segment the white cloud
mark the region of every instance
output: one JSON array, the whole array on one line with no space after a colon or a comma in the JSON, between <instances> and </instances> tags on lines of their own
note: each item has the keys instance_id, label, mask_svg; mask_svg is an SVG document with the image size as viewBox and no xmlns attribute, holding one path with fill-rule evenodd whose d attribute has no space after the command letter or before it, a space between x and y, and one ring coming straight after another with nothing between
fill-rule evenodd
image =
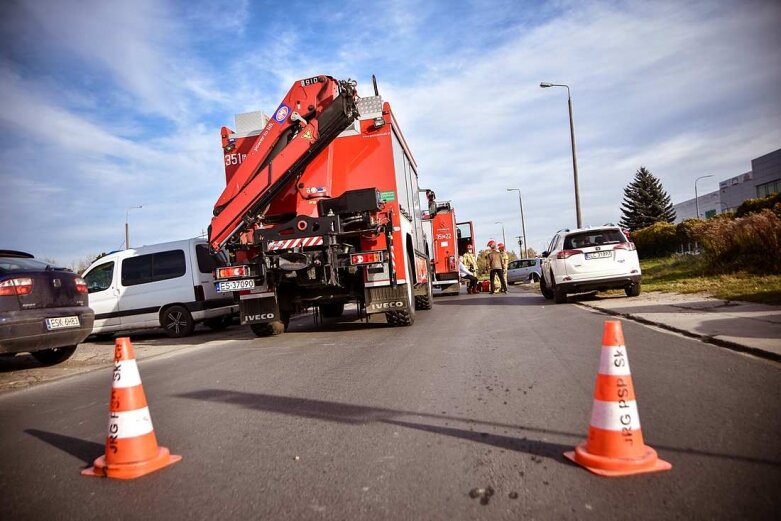
<instances>
[{"instance_id":1,"label":"white cloud","mask_svg":"<svg viewBox=\"0 0 781 521\"><path fill-rule=\"evenodd\" d=\"M133 242L151 243L199 234L205 227L224 182L218 134L220 125L231 126L233 113L259 109L273 111L294 80L314 74L359 78L359 92L371 94L371 73L377 73L381 94L391 102L420 167L421 183L454 202L460 219L474 219L479 241L502 234L496 221L504 221L508 239L520 234L517 195L504 189L522 188L529 245L539 250L557 228L575 224L566 91L538 88L539 81L568 82L572 87L584 221L594 224L618 220L623 190L641 164L651 169L676 202L691 197L693 178L710 172L720 179L748 171L751 159L779 147L781 110L778 23L781 13L777 3L740 4L701 2L552 2L530 7L512 2L426 3L423 7L400 1L376 7L360 2L310 6L293 21L284 7L242 1L225 10L206 2L178 6L159 2L84 2L78 11L65 3L29 1L3 23L5 30L20 28L11 41L30 46L0 62L1 127L9 138L0 146L3 222L2 243L67 260L120 245L126 207L144 203L144 208L130 213ZM30 205L46 209L23 220Z\"/></svg>"}]
</instances>

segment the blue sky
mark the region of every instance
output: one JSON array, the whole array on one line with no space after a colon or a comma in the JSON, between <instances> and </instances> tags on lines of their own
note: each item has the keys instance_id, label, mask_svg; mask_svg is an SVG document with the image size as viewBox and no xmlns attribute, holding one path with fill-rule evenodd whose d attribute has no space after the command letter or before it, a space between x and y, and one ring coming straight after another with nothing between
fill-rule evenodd
<instances>
[{"instance_id":1,"label":"blue sky","mask_svg":"<svg viewBox=\"0 0 781 521\"><path fill-rule=\"evenodd\" d=\"M421 183L453 202L460 220L474 220L479 241L501 237L501 221L509 241L520 233L518 198L505 188L522 188L528 243L539 251L557 229L575 225L566 89L539 89L540 81L570 84L572 91L584 223L618 222L623 191L641 165L650 169L676 202L692 198L694 178L710 173L716 177L699 181L700 193L717 189L718 181L750 170L750 159L781 147L781 5L777 2L518 1L340 2L210 1L19 0L2 2L0 68L0 248L20 249L66 264L122 247L127 208L142 205L129 213L132 245L149 244L199 235L208 227L212 206L224 187L219 128L233 125L233 114L253 110L273 111L295 80L319 74L358 79L359 93L371 94L371 75L376 73L382 96L391 102L418 163Z\"/></svg>"}]
</instances>

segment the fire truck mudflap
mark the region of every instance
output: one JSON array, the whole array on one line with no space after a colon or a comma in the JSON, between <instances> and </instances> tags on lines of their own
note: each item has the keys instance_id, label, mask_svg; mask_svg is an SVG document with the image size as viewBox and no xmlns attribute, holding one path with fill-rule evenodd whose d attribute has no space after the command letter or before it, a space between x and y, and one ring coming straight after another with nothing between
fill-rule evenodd
<instances>
[{"instance_id":1,"label":"fire truck mudflap","mask_svg":"<svg viewBox=\"0 0 781 521\"><path fill-rule=\"evenodd\" d=\"M240 310L241 314L240 319L242 325L253 324L259 324L280 321L280 313L278 303L274 292L264 292L262 293L249 293L240 296L241 305Z\"/></svg>"},{"instance_id":2,"label":"fire truck mudflap","mask_svg":"<svg viewBox=\"0 0 781 521\"><path fill-rule=\"evenodd\" d=\"M380 287L370 287L366 288L365 298L366 314L381 313L395 311L408 310L407 297L407 289L406 285L399 285L394 287L390 286Z\"/></svg>"}]
</instances>

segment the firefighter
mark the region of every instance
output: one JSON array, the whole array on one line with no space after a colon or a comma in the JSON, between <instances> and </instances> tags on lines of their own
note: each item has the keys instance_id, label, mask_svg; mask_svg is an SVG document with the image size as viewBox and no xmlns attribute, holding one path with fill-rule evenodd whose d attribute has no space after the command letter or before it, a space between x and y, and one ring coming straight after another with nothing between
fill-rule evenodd
<instances>
[{"instance_id":1,"label":"firefighter","mask_svg":"<svg viewBox=\"0 0 781 521\"><path fill-rule=\"evenodd\" d=\"M493 294L500 292L507 293L506 281L504 277L504 273L506 266L503 256L497 249L496 242L492 240L487 243L490 250L487 257L488 265L490 272L490 293ZM495 279L498 275L501 284L499 289L496 288Z\"/></svg>"},{"instance_id":2,"label":"firefighter","mask_svg":"<svg viewBox=\"0 0 781 521\"><path fill-rule=\"evenodd\" d=\"M506 283L508 279L509 254L506 252L504 243L498 243L498 249L502 256L504 267L503 275L505 284L503 293L507 293Z\"/></svg>"},{"instance_id":3,"label":"firefighter","mask_svg":"<svg viewBox=\"0 0 781 521\"><path fill-rule=\"evenodd\" d=\"M472 278L467 277L468 281L468 288L467 286L468 293L472 294L477 293L477 278L476 278L478 267L476 258L473 252L473 247L470 243L467 247L467 252L462 257L462 262L465 267L472 276Z\"/></svg>"}]
</instances>

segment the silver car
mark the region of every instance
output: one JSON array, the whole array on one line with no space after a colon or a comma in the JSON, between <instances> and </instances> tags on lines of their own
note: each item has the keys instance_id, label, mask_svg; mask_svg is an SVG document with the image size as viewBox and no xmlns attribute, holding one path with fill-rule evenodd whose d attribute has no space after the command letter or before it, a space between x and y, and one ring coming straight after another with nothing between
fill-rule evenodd
<instances>
[{"instance_id":1,"label":"silver car","mask_svg":"<svg viewBox=\"0 0 781 521\"><path fill-rule=\"evenodd\" d=\"M532 282L538 282L541 274L541 263L542 259L538 258L533 258L529 259L522 259L509 262L507 276L509 284Z\"/></svg>"}]
</instances>

